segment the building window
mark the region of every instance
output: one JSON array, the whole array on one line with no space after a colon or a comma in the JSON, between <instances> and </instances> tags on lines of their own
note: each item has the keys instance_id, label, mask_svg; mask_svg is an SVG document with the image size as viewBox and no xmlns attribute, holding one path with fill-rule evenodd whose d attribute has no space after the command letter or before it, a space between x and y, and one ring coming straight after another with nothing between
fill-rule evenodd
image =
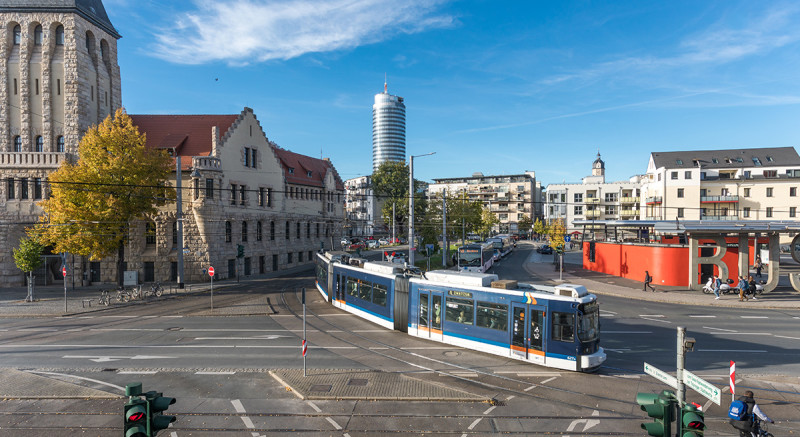
<instances>
[{"instance_id":1,"label":"building window","mask_svg":"<svg viewBox=\"0 0 800 437\"><path fill-rule=\"evenodd\" d=\"M259 190L258 199L258 203L261 207L265 206L265 189L262 187L260 187Z\"/></svg>"},{"instance_id":2,"label":"building window","mask_svg":"<svg viewBox=\"0 0 800 437\"><path fill-rule=\"evenodd\" d=\"M763 172L763 176L767 178L776 178L777 176L777 170L764 170Z\"/></svg>"},{"instance_id":3,"label":"building window","mask_svg":"<svg viewBox=\"0 0 800 437\"><path fill-rule=\"evenodd\" d=\"M22 145L22 141L20 136L15 136L14 139L14 152L21 152Z\"/></svg>"},{"instance_id":4,"label":"building window","mask_svg":"<svg viewBox=\"0 0 800 437\"><path fill-rule=\"evenodd\" d=\"M773 197L773 188L771 187L767 187L766 190L766 197Z\"/></svg>"},{"instance_id":5,"label":"building window","mask_svg":"<svg viewBox=\"0 0 800 437\"><path fill-rule=\"evenodd\" d=\"M235 184L231 184L230 195L230 202L231 206L236 204L237 190L237 185Z\"/></svg>"},{"instance_id":6,"label":"building window","mask_svg":"<svg viewBox=\"0 0 800 437\"><path fill-rule=\"evenodd\" d=\"M193 181L193 196L194 200L200 199L199 198L200 187L199 184L199 179L194 178Z\"/></svg>"},{"instance_id":7,"label":"building window","mask_svg":"<svg viewBox=\"0 0 800 437\"><path fill-rule=\"evenodd\" d=\"M263 228L262 223L263 222L259 221L257 223L256 233L256 237L257 241L262 241L263 235L262 236Z\"/></svg>"},{"instance_id":8,"label":"building window","mask_svg":"<svg viewBox=\"0 0 800 437\"><path fill-rule=\"evenodd\" d=\"M270 240L275 240L276 230L275 222L273 220L270 224Z\"/></svg>"},{"instance_id":9,"label":"building window","mask_svg":"<svg viewBox=\"0 0 800 437\"><path fill-rule=\"evenodd\" d=\"M61 81L60 79L56 79L57 91L57 95L61 96Z\"/></svg>"},{"instance_id":10,"label":"building window","mask_svg":"<svg viewBox=\"0 0 800 437\"><path fill-rule=\"evenodd\" d=\"M583 213L583 206L577 205L575 206L574 207L574 214L577 215L582 215Z\"/></svg>"},{"instance_id":11,"label":"building window","mask_svg":"<svg viewBox=\"0 0 800 437\"><path fill-rule=\"evenodd\" d=\"M299 239L301 238L301 223L299 222L297 223L296 224L296 238Z\"/></svg>"},{"instance_id":12,"label":"building window","mask_svg":"<svg viewBox=\"0 0 800 437\"><path fill-rule=\"evenodd\" d=\"M242 185L240 188L240 205L245 205L246 193L246 186Z\"/></svg>"},{"instance_id":13,"label":"building window","mask_svg":"<svg viewBox=\"0 0 800 437\"><path fill-rule=\"evenodd\" d=\"M685 171L684 177L688 180L691 179L692 173L691 171Z\"/></svg>"},{"instance_id":14,"label":"building window","mask_svg":"<svg viewBox=\"0 0 800 437\"><path fill-rule=\"evenodd\" d=\"M28 179L26 178L21 178L20 181L21 194L20 197L21 200L25 200L29 198L28 191Z\"/></svg>"},{"instance_id":15,"label":"building window","mask_svg":"<svg viewBox=\"0 0 800 437\"><path fill-rule=\"evenodd\" d=\"M156 227L155 223L151 222L146 222L145 227L145 243L148 245L154 245L156 242Z\"/></svg>"},{"instance_id":16,"label":"building window","mask_svg":"<svg viewBox=\"0 0 800 437\"><path fill-rule=\"evenodd\" d=\"M39 87L39 80L38 78L34 80L35 84L35 95L39 95L40 94Z\"/></svg>"},{"instance_id":17,"label":"building window","mask_svg":"<svg viewBox=\"0 0 800 437\"><path fill-rule=\"evenodd\" d=\"M21 44L21 29L20 25L16 25L13 30L13 45L18 46Z\"/></svg>"},{"instance_id":18,"label":"building window","mask_svg":"<svg viewBox=\"0 0 800 437\"><path fill-rule=\"evenodd\" d=\"M605 193L605 201L608 202L616 202L618 198L618 193Z\"/></svg>"},{"instance_id":19,"label":"building window","mask_svg":"<svg viewBox=\"0 0 800 437\"><path fill-rule=\"evenodd\" d=\"M677 197L680 198L684 198L684 188L678 188L677 191Z\"/></svg>"},{"instance_id":20,"label":"building window","mask_svg":"<svg viewBox=\"0 0 800 437\"><path fill-rule=\"evenodd\" d=\"M178 244L178 222L176 221L172 223L172 242L173 246L177 246ZM182 247L177 249L182 250Z\"/></svg>"},{"instance_id":21,"label":"building window","mask_svg":"<svg viewBox=\"0 0 800 437\"><path fill-rule=\"evenodd\" d=\"M256 167L257 169L257 150L254 148L250 150L252 155L251 160L251 167L255 169Z\"/></svg>"},{"instance_id":22,"label":"building window","mask_svg":"<svg viewBox=\"0 0 800 437\"><path fill-rule=\"evenodd\" d=\"M750 188L744 188L743 191L743 196L746 197L750 197Z\"/></svg>"},{"instance_id":23,"label":"building window","mask_svg":"<svg viewBox=\"0 0 800 437\"><path fill-rule=\"evenodd\" d=\"M16 78L14 78L13 83L13 91L14 95L17 95L18 93L18 83Z\"/></svg>"},{"instance_id":24,"label":"building window","mask_svg":"<svg viewBox=\"0 0 800 437\"><path fill-rule=\"evenodd\" d=\"M8 178L7 181L7 199L11 200L16 198L15 197L15 180L12 178Z\"/></svg>"},{"instance_id":25,"label":"building window","mask_svg":"<svg viewBox=\"0 0 800 437\"><path fill-rule=\"evenodd\" d=\"M57 139L57 143L56 152L61 153L65 152L65 146L64 137L62 136L58 136Z\"/></svg>"},{"instance_id":26,"label":"building window","mask_svg":"<svg viewBox=\"0 0 800 437\"><path fill-rule=\"evenodd\" d=\"M797 192L797 188L795 187L790 187L789 191L789 195L792 197L796 197Z\"/></svg>"},{"instance_id":27,"label":"building window","mask_svg":"<svg viewBox=\"0 0 800 437\"><path fill-rule=\"evenodd\" d=\"M679 218L683 218L684 216L684 208L678 208L677 211L677 217Z\"/></svg>"},{"instance_id":28,"label":"building window","mask_svg":"<svg viewBox=\"0 0 800 437\"><path fill-rule=\"evenodd\" d=\"M225 241L228 242L232 242L232 225L230 221L226 221L225 224Z\"/></svg>"},{"instance_id":29,"label":"building window","mask_svg":"<svg viewBox=\"0 0 800 437\"><path fill-rule=\"evenodd\" d=\"M288 240L290 239L290 222L288 221L286 221L285 228L285 239Z\"/></svg>"},{"instance_id":30,"label":"building window","mask_svg":"<svg viewBox=\"0 0 800 437\"><path fill-rule=\"evenodd\" d=\"M267 190L267 207L272 207L272 190L273 189L269 188Z\"/></svg>"},{"instance_id":31,"label":"building window","mask_svg":"<svg viewBox=\"0 0 800 437\"><path fill-rule=\"evenodd\" d=\"M316 223L316 237L319 238L320 236L320 224L318 223Z\"/></svg>"},{"instance_id":32,"label":"building window","mask_svg":"<svg viewBox=\"0 0 800 437\"><path fill-rule=\"evenodd\" d=\"M34 199L42 199L42 182L41 178L35 178L33 179L34 191Z\"/></svg>"},{"instance_id":33,"label":"building window","mask_svg":"<svg viewBox=\"0 0 800 437\"><path fill-rule=\"evenodd\" d=\"M211 178L207 178L206 181L206 188L205 193L207 198L212 199L214 198L214 180Z\"/></svg>"},{"instance_id":34,"label":"building window","mask_svg":"<svg viewBox=\"0 0 800 437\"><path fill-rule=\"evenodd\" d=\"M796 217L796 207L790 207L789 210L789 217L793 218Z\"/></svg>"},{"instance_id":35,"label":"building window","mask_svg":"<svg viewBox=\"0 0 800 437\"><path fill-rule=\"evenodd\" d=\"M44 145L43 138L42 136L37 136L35 140L35 147L34 151L37 152L43 152Z\"/></svg>"},{"instance_id":36,"label":"building window","mask_svg":"<svg viewBox=\"0 0 800 437\"><path fill-rule=\"evenodd\" d=\"M56 28L55 37L55 41L56 45L61 46L65 45L64 44L64 28L61 24Z\"/></svg>"},{"instance_id":37,"label":"building window","mask_svg":"<svg viewBox=\"0 0 800 437\"><path fill-rule=\"evenodd\" d=\"M291 264L293 261L293 253L289 252L288 254L287 252L287 264Z\"/></svg>"},{"instance_id":38,"label":"building window","mask_svg":"<svg viewBox=\"0 0 800 437\"><path fill-rule=\"evenodd\" d=\"M311 237L311 224L312 223L308 222L306 228L306 238L310 239Z\"/></svg>"},{"instance_id":39,"label":"building window","mask_svg":"<svg viewBox=\"0 0 800 437\"><path fill-rule=\"evenodd\" d=\"M302 263L303 261L303 252L298 252L298 263Z\"/></svg>"},{"instance_id":40,"label":"building window","mask_svg":"<svg viewBox=\"0 0 800 437\"><path fill-rule=\"evenodd\" d=\"M247 227L247 222L245 221L243 221L241 227L241 241L243 242L247 242L247 235L248 231Z\"/></svg>"},{"instance_id":41,"label":"building window","mask_svg":"<svg viewBox=\"0 0 800 437\"><path fill-rule=\"evenodd\" d=\"M767 207L766 210L766 217L768 218L772 218L773 216L773 207Z\"/></svg>"},{"instance_id":42,"label":"building window","mask_svg":"<svg viewBox=\"0 0 800 437\"><path fill-rule=\"evenodd\" d=\"M37 47L42 45L42 37L43 33L41 25L37 25L34 31L34 43Z\"/></svg>"},{"instance_id":43,"label":"building window","mask_svg":"<svg viewBox=\"0 0 800 437\"><path fill-rule=\"evenodd\" d=\"M266 257L262 255L263 256L259 256L259 273L261 274L265 274L266 272Z\"/></svg>"},{"instance_id":44,"label":"building window","mask_svg":"<svg viewBox=\"0 0 800 437\"><path fill-rule=\"evenodd\" d=\"M249 147L245 147L244 150L244 166L246 167L250 167L250 149Z\"/></svg>"},{"instance_id":45,"label":"building window","mask_svg":"<svg viewBox=\"0 0 800 437\"><path fill-rule=\"evenodd\" d=\"M294 173L294 168L290 167L289 169L288 167L288 173L291 175L295 174Z\"/></svg>"},{"instance_id":46,"label":"building window","mask_svg":"<svg viewBox=\"0 0 800 437\"><path fill-rule=\"evenodd\" d=\"M671 171L671 180L677 180L678 178L678 173L677 171L673 171L672 173Z\"/></svg>"},{"instance_id":47,"label":"building window","mask_svg":"<svg viewBox=\"0 0 800 437\"><path fill-rule=\"evenodd\" d=\"M749 218L750 216L750 207L744 207L743 210L743 217L745 218Z\"/></svg>"}]
</instances>

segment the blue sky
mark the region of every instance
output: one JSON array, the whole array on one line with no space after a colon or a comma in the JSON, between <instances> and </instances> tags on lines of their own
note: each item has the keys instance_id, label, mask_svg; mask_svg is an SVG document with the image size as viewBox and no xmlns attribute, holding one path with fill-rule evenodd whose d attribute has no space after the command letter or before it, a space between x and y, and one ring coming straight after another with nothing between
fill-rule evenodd
<instances>
[{"instance_id":1,"label":"blue sky","mask_svg":"<svg viewBox=\"0 0 800 437\"><path fill-rule=\"evenodd\" d=\"M191 1L103 0L111 21L120 33L119 50L124 107L133 114L236 114L246 106L253 108L269 138L285 148L308 155L330 157L344 179L371 173L371 105L387 74L389 92L405 97L407 109L407 154L437 153L415 161L415 173L419 179L466 176L478 171L487 174L511 174L533 169L542 183L577 182L588 173L598 149L606 163L607 180L622 180L645 172L649 153L656 151L796 146L800 131L800 3L764 1L676 1L620 0L616 1L406 0L197 0Z\"/></svg>"}]
</instances>

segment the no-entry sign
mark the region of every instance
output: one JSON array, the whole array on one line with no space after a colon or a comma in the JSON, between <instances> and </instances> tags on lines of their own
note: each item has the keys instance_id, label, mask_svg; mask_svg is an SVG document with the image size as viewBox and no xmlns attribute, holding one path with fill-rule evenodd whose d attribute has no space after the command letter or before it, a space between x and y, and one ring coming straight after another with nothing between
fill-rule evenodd
<instances>
[{"instance_id":1,"label":"no-entry sign","mask_svg":"<svg viewBox=\"0 0 800 437\"><path fill-rule=\"evenodd\" d=\"M211 266L210 268L209 266L208 272L209 276L213 277L215 271L213 266Z\"/></svg>"},{"instance_id":2,"label":"no-entry sign","mask_svg":"<svg viewBox=\"0 0 800 437\"><path fill-rule=\"evenodd\" d=\"M62 270L61 270L64 277L66 277L67 273L67 271L66 266L62 266Z\"/></svg>"}]
</instances>

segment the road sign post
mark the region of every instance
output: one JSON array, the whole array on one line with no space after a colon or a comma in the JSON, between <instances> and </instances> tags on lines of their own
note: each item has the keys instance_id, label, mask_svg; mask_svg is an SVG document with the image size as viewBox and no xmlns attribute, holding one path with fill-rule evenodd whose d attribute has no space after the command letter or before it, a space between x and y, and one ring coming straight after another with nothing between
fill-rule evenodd
<instances>
[{"instance_id":1,"label":"road sign post","mask_svg":"<svg viewBox=\"0 0 800 437\"><path fill-rule=\"evenodd\" d=\"M212 311L213 313L213 279L215 272L214 267L210 266L208 270L208 273L211 279L210 288L211 312Z\"/></svg>"},{"instance_id":2,"label":"road sign post","mask_svg":"<svg viewBox=\"0 0 800 437\"><path fill-rule=\"evenodd\" d=\"M62 266L62 271L64 283L64 310L65 314L68 310L67 303L67 282L66 284L67 277L66 258L66 254L64 257L64 263Z\"/></svg>"},{"instance_id":3,"label":"road sign post","mask_svg":"<svg viewBox=\"0 0 800 437\"><path fill-rule=\"evenodd\" d=\"M735 399L735 363L734 361L730 361L730 383L729 381L732 403Z\"/></svg>"},{"instance_id":4,"label":"road sign post","mask_svg":"<svg viewBox=\"0 0 800 437\"><path fill-rule=\"evenodd\" d=\"M684 381L686 385L718 405L721 405L721 392L719 388L701 378L689 371L684 369L683 372Z\"/></svg>"},{"instance_id":5,"label":"road sign post","mask_svg":"<svg viewBox=\"0 0 800 437\"><path fill-rule=\"evenodd\" d=\"M307 350L306 333L306 291L305 286L302 290L303 319L303 336L302 345L303 367L303 374L306 378L306 354Z\"/></svg>"}]
</instances>

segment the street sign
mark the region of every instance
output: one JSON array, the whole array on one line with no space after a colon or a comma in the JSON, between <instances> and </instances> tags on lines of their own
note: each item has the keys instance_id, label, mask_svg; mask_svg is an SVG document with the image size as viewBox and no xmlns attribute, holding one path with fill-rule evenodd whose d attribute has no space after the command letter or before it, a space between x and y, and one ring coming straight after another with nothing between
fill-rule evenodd
<instances>
[{"instance_id":1,"label":"street sign","mask_svg":"<svg viewBox=\"0 0 800 437\"><path fill-rule=\"evenodd\" d=\"M213 266L211 266L210 268L209 266L208 272L209 276L213 277L215 271Z\"/></svg>"},{"instance_id":2,"label":"street sign","mask_svg":"<svg viewBox=\"0 0 800 437\"><path fill-rule=\"evenodd\" d=\"M730 379L729 384L730 388L730 392L732 396L733 397L735 393L735 363L734 361L730 361L730 371L729 369Z\"/></svg>"},{"instance_id":3,"label":"street sign","mask_svg":"<svg viewBox=\"0 0 800 437\"><path fill-rule=\"evenodd\" d=\"M564 241L566 242L570 242L571 238L570 235L565 235L564 237Z\"/></svg>"},{"instance_id":4,"label":"street sign","mask_svg":"<svg viewBox=\"0 0 800 437\"><path fill-rule=\"evenodd\" d=\"M677 378L672 376L665 372L645 362L644 365L644 371L648 374L670 386L677 389L678 385Z\"/></svg>"},{"instance_id":5,"label":"street sign","mask_svg":"<svg viewBox=\"0 0 800 437\"><path fill-rule=\"evenodd\" d=\"M721 405L721 392L719 388L695 375L689 371L684 369L683 374L685 384L696 391L703 396L709 399L718 405Z\"/></svg>"},{"instance_id":6,"label":"street sign","mask_svg":"<svg viewBox=\"0 0 800 437\"><path fill-rule=\"evenodd\" d=\"M62 269L61 270L64 277L66 277L67 273L67 271L66 266L62 266Z\"/></svg>"}]
</instances>

